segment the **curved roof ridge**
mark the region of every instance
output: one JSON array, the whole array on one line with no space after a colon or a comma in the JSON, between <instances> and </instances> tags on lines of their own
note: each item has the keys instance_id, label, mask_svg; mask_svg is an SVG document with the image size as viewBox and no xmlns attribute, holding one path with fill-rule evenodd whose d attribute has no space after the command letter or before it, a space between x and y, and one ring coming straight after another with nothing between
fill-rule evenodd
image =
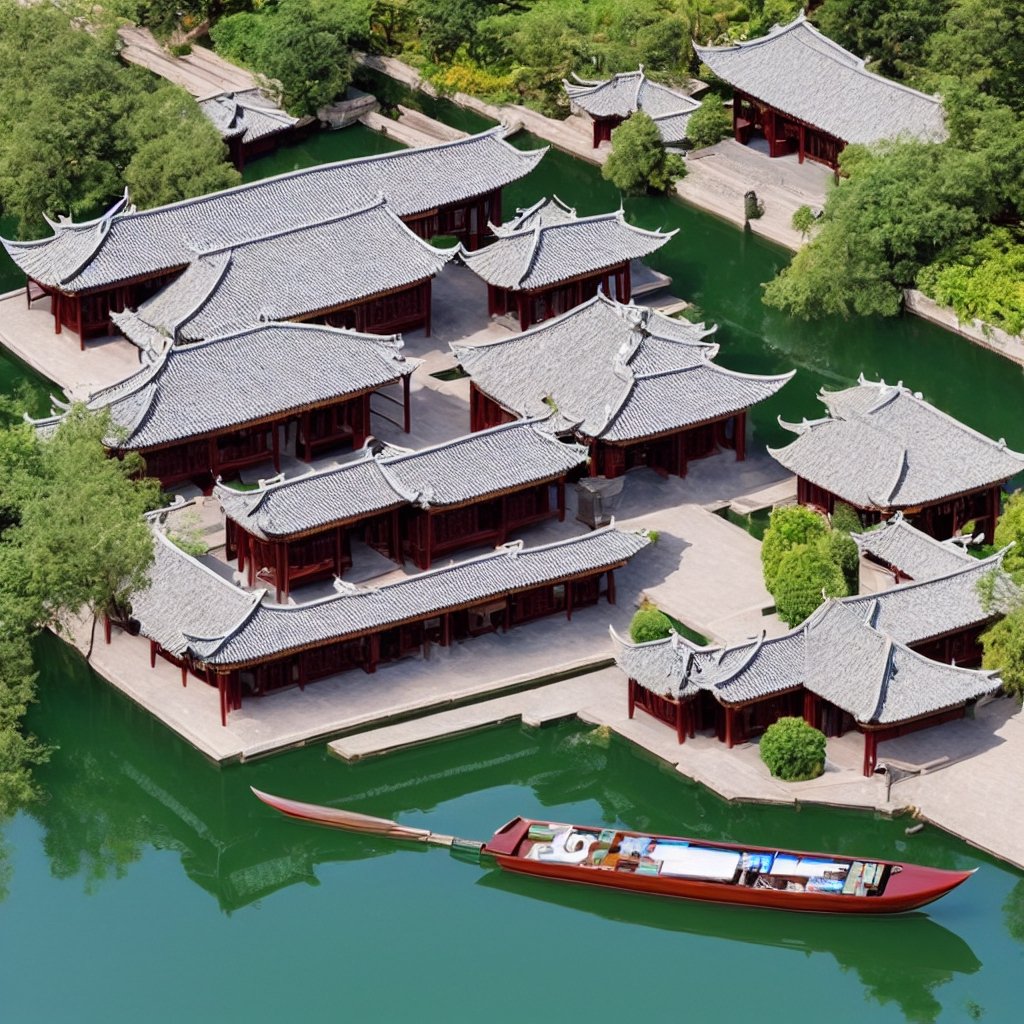
<instances>
[{"instance_id":1,"label":"curved roof ridge","mask_svg":"<svg viewBox=\"0 0 1024 1024\"><path fill-rule=\"evenodd\" d=\"M195 350L214 343L233 339L268 329L305 330L333 334L355 339L364 339L371 343L381 343L379 347L394 347L397 351L405 348L403 335L399 333L379 335L371 332L359 331L353 328L337 327L326 324L306 322L272 320L260 322L195 342L190 342L188 346L176 346L177 348Z\"/></svg>"}]
</instances>

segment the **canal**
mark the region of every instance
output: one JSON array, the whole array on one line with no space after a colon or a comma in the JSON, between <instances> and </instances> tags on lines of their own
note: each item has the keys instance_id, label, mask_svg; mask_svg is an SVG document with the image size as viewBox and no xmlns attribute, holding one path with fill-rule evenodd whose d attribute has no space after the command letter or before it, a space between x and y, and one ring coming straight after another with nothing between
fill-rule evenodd
<instances>
[{"instance_id":1,"label":"canal","mask_svg":"<svg viewBox=\"0 0 1024 1024\"><path fill-rule=\"evenodd\" d=\"M30 728L58 749L39 775L48 798L4 824L0 851L0 1009L5 1020L89 1021L156 1020L425 1020L646 1017L803 1022L1015 1020L1024 947L1024 878L935 828L907 836L907 822L825 809L728 805L600 732L570 724L540 731L504 727L351 767L329 758L321 746L219 771L93 675L75 652L47 636L39 641L40 703L31 711ZM895 919L855 921L691 905L519 879L450 858L444 851L403 847L278 820L249 795L249 785L479 839L517 814L980 868L974 879L926 912ZM849 385L859 374L903 381L970 425L1024 449L1021 369L915 318L803 324L761 305L759 286L789 259L787 253L673 200L626 199L627 216L639 225L680 229L654 262L718 329L723 364L751 372L799 371L795 380L753 418L759 443L778 444L785 438L774 419L819 415L816 390ZM531 177L508 191L507 211L554 191L584 214L617 207L620 198L594 168L552 150ZM250 166L250 177L382 150L394 144L360 127L315 139ZM0 390L28 386L40 399L48 388L15 362L0 360ZM456 112L463 128L478 127L470 114Z\"/></svg>"}]
</instances>

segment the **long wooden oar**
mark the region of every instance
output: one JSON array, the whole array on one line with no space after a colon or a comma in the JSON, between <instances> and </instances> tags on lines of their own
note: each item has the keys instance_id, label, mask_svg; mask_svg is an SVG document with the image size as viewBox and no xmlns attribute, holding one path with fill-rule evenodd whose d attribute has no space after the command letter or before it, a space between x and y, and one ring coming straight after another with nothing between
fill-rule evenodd
<instances>
[{"instance_id":1,"label":"long wooden oar","mask_svg":"<svg viewBox=\"0 0 1024 1024\"><path fill-rule=\"evenodd\" d=\"M402 825L395 821L340 809L296 801L263 792L253 787L249 787L256 797L270 807L289 817L328 827L366 834L376 835L398 840L416 841L445 847L479 851L484 846L481 842L435 833L428 830Z\"/></svg>"}]
</instances>

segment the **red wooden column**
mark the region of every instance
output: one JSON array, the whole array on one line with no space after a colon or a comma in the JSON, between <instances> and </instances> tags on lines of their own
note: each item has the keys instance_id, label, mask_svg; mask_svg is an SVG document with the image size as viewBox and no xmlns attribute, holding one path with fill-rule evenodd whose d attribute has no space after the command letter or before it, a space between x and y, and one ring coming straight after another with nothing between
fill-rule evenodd
<instances>
[{"instance_id":1,"label":"red wooden column","mask_svg":"<svg viewBox=\"0 0 1024 1024\"><path fill-rule=\"evenodd\" d=\"M111 644L111 621L108 615L104 615L104 638L107 645Z\"/></svg>"},{"instance_id":2,"label":"red wooden column","mask_svg":"<svg viewBox=\"0 0 1024 1024\"><path fill-rule=\"evenodd\" d=\"M677 700L676 705L676 728L677 740L680 745L684 744L687 734L687 721L688 717L687 710L687 705L681 700Z\"/></svg>"},{"instance_id":3,"label":"red wooden column","mask_svg":"<svg viewBox=\"0 0 1024 1024\"><path fill-rule=\"evenodd\" d=\"M211 435L208 439L208 449L209 471L214 480L218 476L219 460L216 435Z\"/></svg>"},{"instance_id":4,"label":"red wooden column","mask_svg":"<svg viewBox=\"0 0 1024 1024\"><path fill-rule=\"evenodd\" d=\"M187 684L188 668L187 663L182 662L181 667L180 665L181 671L182 684L183 688L187 688Z\"/></svg>"},{"instance_id":5,"label":"red wooden column","mask_svg":"<svg viewBox=\"0 0 1024 1024\"><path fill-rule=\"evenodd\" d=\"M869 777L873 775L876 763L877 753L877 734L872 730L864 732L865 743L864 754L863 775Z\"/></svg>"},{"instance_id":6,"label":"red wooden column","mask_svg":"<svg viewBox=\"0 0 1024 1024\"><path fill-rule=\"evenodd\" d=\"M736 455L736 461L745 461L745 446L746 420L747 414L745 410L735 414L734 419L734 439Z\"/></svg>"},{"instance_id":7,"label":"red wooden column","mask_svg":"<svg viewBox=\"0 0 1024 1024\"><path fill-rule=\"evenodd\" d=\"M408 434L411 428L411 406L410 402L411 384L411 374L405 374L402 379L403 393L403 411L404 415L403 422L403 431Z\"/></svg>"},{"instance_id":8,"label":"red wooden column","mask_svg":"<svg viewBox=\"0 0 1024 1024\"><path fill-rule=\"evenodd\" d=\"M502 194L500 188L492 192L490 198L490 211L489 218L491 223L498 225L502 224Z\"/></svg>"},{"instance_id":9,"label":"red wooden column","mask_svg":"<svg viewBox=\"0 0 1024 1024\"><path fill-rule=\"evenodd\" d=\"M635 692L637 684L633 678L629 678L628 683L628 716L631 720L634 716L635 706Z\"/></svg>"},{"instance_id":10,"label":"red wooden column","mask_svg":"<svg viewBox=\"0 0 1024 1024\"><path fill-rule=\"evenodd\" d=\"M616 592L615 585L614 570L610 569L607 572L607 586L606 590L607 602L610 604L616 604Z\"/></svg>"},{"instance_id":11,"label":"red wooden column","mask_svg":"<svg viewBox=\"0 0 1024 1024\"><path fill-rule=\"evenodd\" d=\"M566 505L565 478L564 476L558 479L556 486L558 517L558 522L564 522Z\"/></svg>"},{"instance_id":12,"label":"red wooden column","mask_svg":"<svg viewBox=\"0 0 1024 1024\"><path fill-rule=\"evenodd\" d=\"M631 296L631 270L629 262L624 264L622 271L623 289L623 296L618 300L623 303L629 303Z\"/></svg>"},{"instance_id":13,"label":"red wooden column","mask_svg":"<svg viewBox=\"0 0 1024 1024\"><path fill-rule=\"evenodd\" d=\"M150 662L151 668L155 668L157 655L159 647L158 643L156 641L150 640L149 644L150 652Z\"/></svg>"},{"instance_id":14,"label":"red wooden column","mask_svg":"<svg viewBox=\"0 0 1024 1024\"><path fill-rule=\"evenodd\" d=\"M733 706L725 706L725 741L728 748L734 747L734 716L735 712Z\"/></svg>"},{"instance_id":15,"label":"red wooden column","mask_svg":"<svg viewBox=\"0 0 1024 1024\"><path fill-rule=\"evenodd\" d=\"M54 333L58 335L62 333L61 311L61 303L62 295L58 290L51 293L51 309L54 319Z\"/></svg>"},{"instance_id":16,"label":"red wooden column","mask_svg":"<svg viewBox=\"0 0 1024 1024\"><path fill-rule=\"evenodd\" d=\"M798 162L802 164L805 158L805 126L801 123L798 127Z\"/></svg>"},{"instance_id":17,"label":"red wooden column","mask_svg":"<svg viewBox=\"0 0 1024 1024\"><path fill-rule=\"evenodd\" d=\"M223 728L227 725L228 706L227 681L224 673L216 673L216 683L218 690L221 720Z\"/></svg>"}]
</instances>

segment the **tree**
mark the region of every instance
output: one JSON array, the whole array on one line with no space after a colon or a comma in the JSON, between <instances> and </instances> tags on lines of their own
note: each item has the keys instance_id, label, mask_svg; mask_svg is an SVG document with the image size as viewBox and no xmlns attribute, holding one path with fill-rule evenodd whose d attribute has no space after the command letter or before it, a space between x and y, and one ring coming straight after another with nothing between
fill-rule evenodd
<instances>
[{"instance_id":1,"label":"tree","mask_svg":"<svg viewBox=\"0 0 1024 1024\"><path fill-rule=\"evenodd\" d=\"M848 532L833 528L818 543L829 560L839 568L845 582L846 594L857 594L859 587L859 577L860 555L859 549Z\"/></svg>"},{"instance_id":2,"label":"tree","mask_svg":"<svg viewBox=\"0 0 1024 1024\"><path fill-rule=\"evenodd\" d=\"M1003 558L1003 569L1019 581L1024 580L1024 492L1017 490L1008 496L996 524L993 540L996 548L1002 548L1014 544Z\"/></svg>"},{"instance_id":3,"label":"tree","mask_svg":"<svg viewBox=\"0 0 1024 1024\"><path fill-rule=\"evenodd\" d=\"M650 191L667 192L673 189L677 181L686 175L686 166L681 158L666 151L654 121L645 113L637 111L612 132L612 152L602 168L602 176L621 190L630 194L642 194Z\"/></svg>"},{"instance_id":4,"label":"tree","mask_svg":"<svg viewBox=\"0 0 1024 1024\"><path fill-rule=\"evenodd\" d=\"M811 230L815 225L817 219L811 207L807 205L801 205L793 214L791 221L792 227L799 232L805 241L808 237Z\"/></svg>"},{"instance_id":5,"label":"tree","mask_svg":"<svg viewBox=\"0 0 1024 1024\"><path fill-rule=\"evenodd\" d=\"M673 628L670 619L658 609L652 605L644 605L634 615L630 624L630 636L634 643L643 643L664 638L670 635Z\"/></svg>"},{"instance_id":6,"label":"tree","mask_svg":"<svg viewBox=\"0 0 1024 1024\"><path fill-rule=\"evenodd\" d=\"M992 211L992 191L985 183L987 173L976 155L951 146L917 142L895 142L870 150L849 145L840 156L840 165L849 178L829 193L817 237L797 253L789 267L765 287L764 300L767 304L808 319L831 315L895 315L901 309L903 289L913 286L918 271L962 239L971 237Z\"/></svg>"},{"instance_id":7,"label":"tree","mask_svg":"<svg viewBox=\"0 0 1024 1024\"><path fill-rule=\"evenodd\" d=\"M806 723L802 718L784 716L768 727L760 741L759 750L761 758L773 776L788 781L805 781L820 776L824 771L826 739L823 733Z\"/></svg>"},{"instance_id":8,"label":"tree","mask_svg":"<svg viewBox=\"0 0 1024 1024\"><path fill-rule=\"evenodd\" d=\"M818 543L801 545L784 554L779 564L776 582L773 591L778 616L791 627L800 624L820 605L825 597L842 597L848 594L847 585L840 567L833 560L827 537L822 537Z\"/></svg>"},{"instance_id":9,"label":"tree","mask_svg":"<svg viewBox=\"0 0 1024 1024\"><path fill-rule=\"evenodd\" d=\"M765 585L770 592L774 592L779 566L784 555L796 547L813 542L827 534L829 527L823 516L803 505L791 505L773 509L762 542L761 556Z\"/></svg>"},{"instance_id":10,"label":"tree","mask_svg":"<svg viewBox=\"0 0 1024 1024\"><path fill-rule=\"evenodd\" d=\"M1019 605L980 636L983 652L982 664L985 669L999 671L1004 690L1020 700L1024 699L1024 605Z\"/></svg>"},{"instance_id":11,"label":"tree","mask_svg":"<svg viewBox=\"0 0 1024 1024\"><path fill-rule=\"evenodd\" d=\"M732 130L731 119L719 96L713 93L704 97L699 108L688 119L686 127L686 136L694 148L701 148L713 145L730 135Z\"/></svg>"},{"instance_id":12,"label":"tree","mask_svg":"<svg viewBox=\"0 0 1024 1024\"><path fill-rule=\"evenodd\" d=\"M848 534L855 533L861 533L865 530L859 516L855 509L846 502L836 501L834 505L830 519L833 530L842 531Z\"/></svg>"}]
</instances>

